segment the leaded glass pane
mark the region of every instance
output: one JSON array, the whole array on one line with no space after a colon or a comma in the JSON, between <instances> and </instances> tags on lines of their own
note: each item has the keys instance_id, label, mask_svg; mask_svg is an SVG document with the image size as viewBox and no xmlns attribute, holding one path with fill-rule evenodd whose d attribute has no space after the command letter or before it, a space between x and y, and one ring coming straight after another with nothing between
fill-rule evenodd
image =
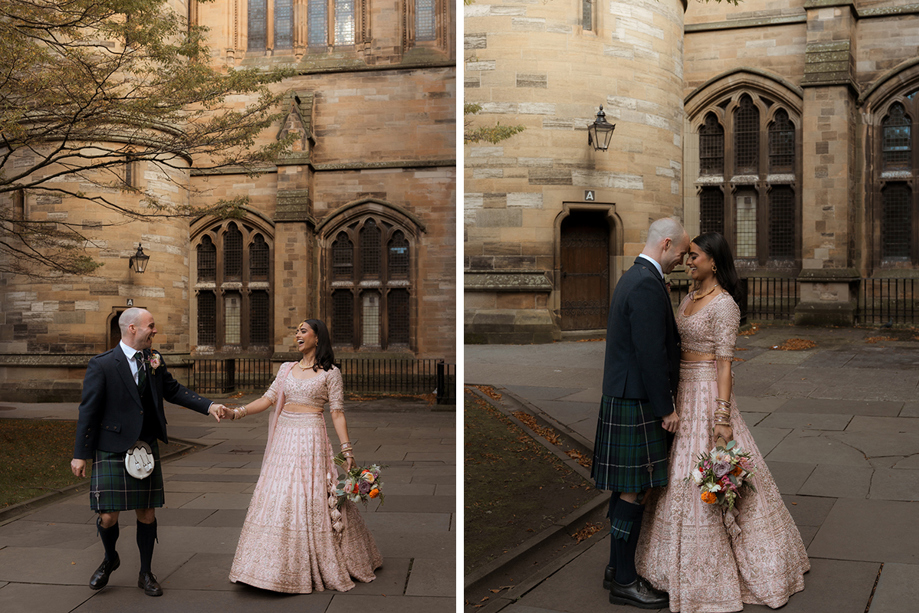
<instances>
[{"instance_id":1,"label":"leaded glass pane","mask_svg":"<svg viewBox=\"0 0 919 613\"><path fill-rule=\"evenodd\" d=\"M724 200L722 191L717 188L706 188L702 190L700 197L700 229L701 233L714 232L724 234Z\"/></svg>"},{"instance_id":2,"label":"leaded glass pane","mask_svg":"<svg viewBox=\"0 0 919 613\"><path fill-rule=\"evenodd\" d=\"M274 0L274 49L288 49L292 48L293 36L293 13L292 0Z\"/></svg>"},{"instance_id":3,"label":"leaded glass pane","mask_svg":"<svg viewBox=\"0 0 919 613\"><path fill-rule=\"evenodd\" d=\"M249 300L250 307L249 320L249 346L265 346L269 345L269 298L267 292L261 291L256 291L251 293Z\"/></svg>"},{"instance_id":4,"label":"leaded glass pane","mask_svg":"<svg viewBox=\"0 0 919 613\"><path fill-rule=\"evenodd\" d=\"M912 220L911 192L908 186L904 184L892 184L882 189L882 228L881 247L882 259L908 261L910 257Z\"/></svg>"},{"instance_id":5,"label":"leaded glass pane","mask_svg":"<svg viewBox=\"0 0 919 613\"><path fill-rule=\"evenodd\" d=\"M387 311L388 321L388 341L389 345L408 345L410 329L409 326L409 295L408 290L402 289L394 289L389 292L388 297Z\"/></svg>"},{"instance_id":6,"label":"leaded glass pane","mask_svg":"<svg viewBox=\"0 0 919 613\"><path fill-rule=\"evenodd\" d=\"M267 0L249 0L248 5L248 33L247 31L248 44L247 49L250 51L264 51L267 47Z\"/></svg>"},{"instance_id":7,"label":"leaded glass pane","mask_svg":"<svg viewBox=\"0 0 919 613\"><path fill-rule=\"evenodd\" d=\"M240 280L242 275L242 256L243 246L242 235L236 225L231 223L227 229L224 240L224 274L226 280Z\"/></svg>"},{"instance_id":8,"label":"leaded glass pane","mask_svg":"<svg viewBox=\"0 0 919 613\"><path fill-rule=\"evenodd\" d=\"M250 280L255 281L263 281L268 280L269 272L269 248L261 234L257 234L249 249L250 265Z\"/></svg>"},{"instance_id":9,"label":"leaded glass pane","mask_svg":"<svg viewBox=\"0 0 919 613\"><path fill-rule=\"evenodd\" d=\"M345 232L341 232L333 243L332 248L332 271L334 280L344 280L348 281L353 280L353 244Z\"/></svg>"},{"instance_id":10,"label":"leaded glass pane","mask_svg":"<svg viewBox=\"0 0 919 613\"><path fill-rule=\"evenodd\" d=\"M795 199L794 192L790 186L775 186L769 194L769 257L775 259L793 259L795 244Z\"/></svg>"},{"instance_id":11,"label":"leaded glass pane","mask_svg":"<svg viewBox=\"0 0 919 613\"><path fill-rule=\"evenodd\" d=\"M794 171L795 131L786 111L782 110L776 113L775 118L769 129L769 140L770 172L775 173L789 173Z\"/></svg>"},{"instance_id":12,"label":"leaded glass pane","mask_svg":"<svg viewBox=\"0 0 919 613\"><path fill-rule=\"evenodd\" d=\"M436 39L435 13L436 0L415 0L415 37L416 41L432 41Z\"/></svg>"},{"instance_id":13,"label":"leaded glass pane","mask_svg":"<svg viewBox=\"0 0 919 613\"><path fill-rule=\"evenodd\" d=\"M197 247L197 273L198 281L216 281L216 247L209 236L204 236L201 242Z\"/></svg>"},{"instance_id":14,"label":"leaded glass pane","mask_svg":"<svg viewBox=\"0 0 919 613\"><path fill-rule=\"evenodd\" d=\"M756 194L751 192L744 192L737 195L736 200L736 258L756 258L757 231L756 220Z\"/></svg>"},{"instance_id":15,"label":"leaded glass pane","mask_svg":"<svg viewBox=\"0 0 919 613\"><path fill-rule=\"evenodd\" d=\"M397 231L393 235L389 243L388 250L388 257L389 279L407 279L409 275L409 245L404 235L401 231Z\"/></svg>"},{"instance_id":16,"label":"leaded glass pane","mask_svg":"<svg viewBox=\"0 0 919 613\"><path fill-rule=\"evenodd\" d=\"M225 317L224 321L225 327L225 333L224 344L238 345L240 343L241 331L241 297L238 293L232 292L224 295Z\"/></svg>"},{"instance_id":17,"label":"leaded glass pane","mask_svg":"<svg viewBox=\"0 0 919 613\"><path fill-rule=\"evenodd\" d=\"M216 345L216 298L214 292L200 292L197 297L197 327L198 337L197 341L198 345L207 346L212 346Z\"/></svg>"},{"instance_id":18,"label":"leaded glass pane","mask_svg":"<svg viewBox=\"0 0 919 613\"><path fill-rule=\"evenodd\" d=\"M338 345L353 345L353 328L354 316L353 297L352 292L339 290L332 293L332 343Z\"/></svg>"},{"instance_id":19,"label":"leaded glass pane","mask_svg":"<svg viewBox=\"0 0 919 613\"><path fill-rule=\"evenodd\" d=\"M591 31L593 29L592 24L592 10L593 0L582 0L582 26L583 30L587 31Z\"/></svg>"},{"instance_id":20,"label":"leaded glass pane","mask_svg":"<svg viewBox=\"0 0 919 613\"><path fill-rule=\"evenodd\" d=\"M706 117L704 125L700 129L699 151L700 161L700 174L705 175L722 175L724 163L724 130L713 113L709 113Z\"/></svg>"},{"instance_id":21,"label":"leaded glass pane","mask_svg":"<svg viewBox=\"0 0 919 613\"><path fill-rule=\"evenodd\" d=\"M758 174L759 124L759 112L750 97L745 95L741 99L739 107L735 113L734 137L735 155L735 174Z\"/></svg>"},{"instance_id":22,"label":"leaded glass pane","mask_svg":"<svg viewBox=\"0 0 919 613\"><path fill-rule=\"evenodd\" d=\"M379 277L380 270L381 248L381 231L373 219L369 219L365 224L360 233L362 276L365 279L369 277Z\"/></svg>"},{"instance_id":23,"label":"leaded glass pane","mask_svg":"<svg viewBox=\"0 0 919 613\"><path fill-rule=\"evenodd\" d=\"M308 5L308 44L312 46L324 46L328 44L328 5L326 0L309 0Z\"/></svg>"},{"instance_id":24,"label":"leaded glass pane","mask_svg":"<svg viewBox=\"0 0 919 613\"><path fill-rule=\"evenodd\" d=\"M373 347L380 346L380 296L378 292L372 291L362 293L362 346L367 347Z\"/></svg>"},{"instance_id":25,"label":"leaded glass pane","mask_svg":"<svg viewBox=\"0 0 919 613\"><path fill-rule=\"evenodd\" d=\"M909 170L911 158L911 132L910 119L901 103L896 103L891 108L890 114L883 120L883 133L882 140L884 170Z\"/></svg>"},{"instance_id":26,"label":"leaded glass pane","mask_svg":"<svg viewBox=\"0 0 919 613\"><path fill-rule=\"evenodd\" d=\"M354 0L335 0L334 29L334 45L338 46L343 45L353 45L355 41L355 25Z\"/></svg>"}]
</instances>

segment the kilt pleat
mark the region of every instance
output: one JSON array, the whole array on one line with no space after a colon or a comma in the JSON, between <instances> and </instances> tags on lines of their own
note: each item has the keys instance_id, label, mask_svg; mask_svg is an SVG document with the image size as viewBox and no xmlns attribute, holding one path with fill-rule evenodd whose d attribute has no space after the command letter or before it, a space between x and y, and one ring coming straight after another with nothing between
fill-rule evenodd
<instances>
[{"instance_id":1,"label":"kilt pleat","mask_svg":"<svg viewBox=\"0 0 919 613\"><path fill-rule=\"evenodd\" d=\"M598 489L620 492L640 492L655 487L667 486L668 481L669 441L661 419L653 414L650 405L640 400L615 398L604 395L601 401L594 448L592 475Z\"/></svg>"},{"instance_id":2,"label":"kilt pleat","mask_svg":"<svg viewBox=\"0 0 919 613\"><path fill-rule=\"evenodd\" d=\"M128 474L124 464L125 452L115 453L103 451L97 449L92 467L90 497L92 511L107 512L163 507L164 503L164 490L162 469L159 456L158 441L154 440L151 444L154 458L154 471L150 476L142 480L134 478Z\"/></svg>"}]
</instances>

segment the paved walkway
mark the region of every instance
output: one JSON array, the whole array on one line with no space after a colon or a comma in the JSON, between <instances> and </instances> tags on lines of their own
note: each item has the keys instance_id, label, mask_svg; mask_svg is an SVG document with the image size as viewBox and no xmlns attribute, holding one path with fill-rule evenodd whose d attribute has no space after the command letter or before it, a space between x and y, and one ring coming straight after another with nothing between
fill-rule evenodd
<instances>
[{"instance_id":1,"label":"paved walkway","mask_svg":"<svg viewBox=\"0 0 919 613\"><path fill-rule=\"evenodd\" d=\"M362 512L385 560L376 580L345 593L328 591L305 595L281 595L229 582L227 577L245 514L256 482L267 435L267 412L236 422L216 422L183 408L167 406L170 436L209 446L204 450L164 462L167 507L157 510L159 541L154 554L153 569L165 591L161 598L148 598L136 586L138 565L133 512L122 513L119 546L122 564L102 591L91 591L87 581L104 556L86 494L73 496L0 524L0 611L7 613L106 613L180 611L232 613L236 612L285 611L339 613L358 611L424 613L455 610L456 473L455 466L455 412L440 412L423 403L386 400L346 404L349 431L359 462L384 464L385 506L375 502ZM76 404L10 405L17 409L3 411L2 418L76 419ZM333 447L337 440L327 414ZM255 397L229 401L239 404Z\"/></svg>"},{"instance_id":2,"label":"paved walkway","mask_svg":"<svg viewBox=\"0 0 919 613\"><path fill-rule=\"evenodd\" d=\"M792 597L782 611L792 613L904 613L919 609L919 418L919 340L871 342L871 338L893 334L890 330L796 328L777 324L760 328L756 335L739 337L735 378L737 402L801 532L812 563L804 591ZM492 385L521 397L572 431L586 445L592 448L601 389L604 343L586 341L534 346L466 346L465 351L465 383ZM598 610L631 611L635 609L610 605L600 580L609 555L608 535L585 544L573 559L562 561L539 576L521 580L523 594L510 589L492 598L485 610L512 613L579 613ZM818 346L804 351L783 351L771 349L790 338L813 340ZM768 612L768 607L746 606L744 612Z\"/></svg>"}]
</instances>

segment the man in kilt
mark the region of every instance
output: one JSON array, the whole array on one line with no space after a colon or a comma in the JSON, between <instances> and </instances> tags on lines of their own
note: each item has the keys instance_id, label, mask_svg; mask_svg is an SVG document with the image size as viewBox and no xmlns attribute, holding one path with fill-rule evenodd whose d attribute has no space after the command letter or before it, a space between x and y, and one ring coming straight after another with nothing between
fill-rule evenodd
<instances>
[{"instance_id":1,"label":"man in kilt","mask_svg":"<svg viewBox=\"0 0 919 613\"><path fill-rule=\"evenodd\" d=\"M119 346L90 359L84 379L72 466L73 475L86 477L86 460L93 459L90 496L91 508L99 513L97 528L105 550L105 559L91 577L89 585L94 591L103 588L108 582L110 574L121 565L116 545L119 533L118 519L120 511L135 510L137 518L136 540L140 553L140 570L138 585L149 596L162 596L162 590L151 570L153 550L158 533L154 509L164 505L164 487L157 440L167 441L163 399L213 417L219 422L225 408L222 404L215 404L182 386L168 372L160 354L150 350L156 330L153 316L145 309L129 308L118 318L122 336ZM143 478L136 478L128 473L125 462L126 453L141 441L149 445L154 463L152 474Z\"/></svg>"},{"instance_id":2,"label":"man in kilt","mask_svg":"<svg viewBox=\"0 0 919 613\"><path fill-rule=\"evenodd\" d=\"M680 355L679 336L664 276L683 260L691 241L680 223L666 217L651 224L643 251L616 285L608 316L602 399L599 413L593 460L592 475L599 489L610 490L611 553L604 577L604 588L610 589L610 603L655 609L668 607L668 594L655 589L636 573L635 556L644 507L641 503L648 489L667 486L669 443L679 421L673 404L678 384Z\"/></svg>"}]
</instances>

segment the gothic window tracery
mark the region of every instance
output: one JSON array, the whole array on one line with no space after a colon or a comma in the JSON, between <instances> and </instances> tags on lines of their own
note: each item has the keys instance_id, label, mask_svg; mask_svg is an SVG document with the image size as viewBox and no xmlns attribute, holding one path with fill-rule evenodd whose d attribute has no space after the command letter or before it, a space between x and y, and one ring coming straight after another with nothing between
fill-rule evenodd
<instances>
[{"instance_id":1,"label":"gothic window tracery","mask_svg":"<svg viewBox=\"0 0 919 613\"><path fill-rule=\"evenodd\" d=\"M874 132L876 142L875 146L879 162L871 196L874 201L875 233L877 240L874 262L882 267L912 267L919 263L919 198L915 182L919 169L919 153L913 142L913 136L918 128L917 119L919 115L919 90L894 96L883 112L880 124Z\"/></svg>"},{"instance_id":2,"label":"gothic window tracery","mask_svg":"<svg viewBox=\"0 0 919 613\"><path fill-rule=\"evenodd\" d=\"M412 256L413 250L411 234L389 219L372 215L363 215L335 232L326 250L329 270L330 323L333 345L356 349L390 349L410 346L412 334L411 296L413 292Z\"/></svg>"},{"instance_id":3,"label":"gothic window tracery","mask_svg":"<svg viewBox=\"0 0 919 613\"><path fill-rule=\"evenodd\" d=\"M194 239L196 256L195 283L196 296L193 303L196 318L197 346L199 352L252 350L267 350L271 342L272 319L270 291L272 252L271 237L247 221L231 220L212 224Z\"/></svg>"}]
</instances>

